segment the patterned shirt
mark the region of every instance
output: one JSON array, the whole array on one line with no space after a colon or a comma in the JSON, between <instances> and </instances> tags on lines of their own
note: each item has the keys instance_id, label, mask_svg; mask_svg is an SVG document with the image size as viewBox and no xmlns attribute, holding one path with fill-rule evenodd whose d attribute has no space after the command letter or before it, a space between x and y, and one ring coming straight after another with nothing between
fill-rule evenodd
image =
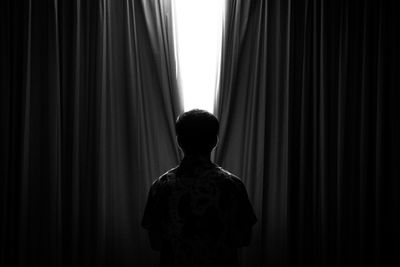
<instances>
[{"instance_id":1,"label":"patterned shirt","mask_svg":"<svg viewBox=\"0 0 400 267\"><path fill-rule=\"evenodd\" d=\"M165 173L153 183L150 190L142 222L143 227L159 236L162 241L160 260L160 267L185 267L238 266L237 248L245 245L243 238L243 230L255 224L257 220L250 202L244 185L240 179L208 160L184 157L180 165Z\"/></svg>"}]
</instances>

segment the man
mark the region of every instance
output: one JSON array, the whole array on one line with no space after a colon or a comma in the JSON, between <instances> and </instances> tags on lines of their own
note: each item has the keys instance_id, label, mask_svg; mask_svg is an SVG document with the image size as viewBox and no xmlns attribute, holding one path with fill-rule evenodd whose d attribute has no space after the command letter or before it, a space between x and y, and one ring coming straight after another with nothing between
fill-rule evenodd
<instances>
[{"instance_id":1,"label":"man","mask_svg":"<svg viewBox=\"0 0 400 267\"><path fill-rule=\"evenodd\" d=\"M158 178L151 187L142 222L142 226L148 230L151 247L155 250L160 251L160 267L176 266L183 267L211 267L238 266L237 248L249 245L251 237L251 229L257 220L250 202L244 185L239 178L218 166L210 161L210 155L218 140L219 122L215 116L203 110L192 110L179 116L176 123L177 143L184 153L184 157L179 166L175 167Z\"/></svg>"}]
</instances>

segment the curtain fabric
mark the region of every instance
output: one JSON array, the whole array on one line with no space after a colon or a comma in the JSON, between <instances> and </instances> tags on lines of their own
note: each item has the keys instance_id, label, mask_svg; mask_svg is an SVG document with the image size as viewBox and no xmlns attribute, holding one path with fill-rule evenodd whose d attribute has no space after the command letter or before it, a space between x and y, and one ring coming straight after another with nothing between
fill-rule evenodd
<instances>
[{"instance_id":1,"label":"curtain fabric","mask_svg":"<svg viewBox=\"0 0 400 267\"><path fill-rule=\"evenodd\" d=\"M221 120L220 140L215 154L217 163L241 177L245 183L259 220L253 230L253 240L250 247L242 249L241 256L242 266L396 266L399 262L399 188L400 130L398 97L400 61L397 11L390 1L346 1L236 0L228 1L222 55L220 88L215 112Z\"/></svg>"},{"instance_id":2,"label":"curtain fabric","mask_svg":"<svg viewBox=\"0 0 400 267\"><path fill-rule=\"evenodd\" d=\"M174 120L182 110L174 77L176 73L171 35L170 5L165 1L131 0L121 1L100 0L86 1L2 1L1 6L1 35L0 148L0 219L0 266L154 266L157 262L157 254L151 251L146 234L139 226L149 188L154 179L178 163L180 155L175 143Z\"/></svg>"}]
</instances>

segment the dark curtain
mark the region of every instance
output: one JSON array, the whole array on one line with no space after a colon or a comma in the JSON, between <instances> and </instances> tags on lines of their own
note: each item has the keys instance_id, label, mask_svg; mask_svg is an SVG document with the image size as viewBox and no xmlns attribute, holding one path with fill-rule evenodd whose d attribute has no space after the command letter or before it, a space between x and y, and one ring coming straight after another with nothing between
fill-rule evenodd
<instances>
[{"instance_id":1,"label":"dark curtain","mask_svg":"<svg viewBox=\"0 0 400 267\"><path fill-rule=\"evenodd\" d=\"M157 253L151 252L145 231L139 226L149 188L154 179L178 163L180 153L175 145L174 122L181 109L174 78L176 74L172 42L170 8L166 1L131 0L121 1L102 0L42 1L1 1L1 26L0 156L0 266L153 266L157 263Z\"/></svg>"},{"instance_id":2,"label":"dark curtain","mask_svg":"<svg viewBox=\"0 0 400 267\"><path fill-rule=\"evenodd\" d=\"M241 252L243 266L399 266L399 224L400 131L399 108L400 46L398 24L399 11L390 1L346 1L237 0L228 1L223 49L220 89L216 110L222 124L219 144L216 151L216 162L241 177L245 183L259 220L253 230L253 242Z\"/></svg>"}]
</instances>

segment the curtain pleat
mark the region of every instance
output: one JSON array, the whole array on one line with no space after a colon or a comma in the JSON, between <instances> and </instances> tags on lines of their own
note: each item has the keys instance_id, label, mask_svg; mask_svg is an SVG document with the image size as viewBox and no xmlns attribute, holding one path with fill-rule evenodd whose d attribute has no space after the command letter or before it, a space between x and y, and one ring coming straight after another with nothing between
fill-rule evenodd
<instances>
[{"instance_id":1,"label":"curtain pleat","mask_svg":"<svg viewBox=\"0 0 400 267\"><path fill-rule=\"evenodd\" d=\"M381 266L398 262L399 238L399 181L399 108L397 95L399 68L399 56L396 25L398 21L395 7L391 2L363 1L289 1L262 0L244 1L228 1L222 56L220 89L215 112L221 121L220 141L215 154L217 163L241 177L245 184L259 220L253 229L253 239L251 245L241 251L242 266L363 266L370 264Z\"/></svg>"},{"instance_id":2,"label":"curtain pleat","mask_svg":"<svg viewBox=\"0 0 400 267\"><path fill-rule=\"evenodd\" d=\"M170 6L166 1L145 1L139 0L111 1L107 0L75 1L46 0L42 1L2 1L1 6L1 139L0 192L1 196L0 215L0 266L156 266L158 254L151 251L145 231L139 227L148 191L153 180L178 163L181 154L175 144L174 120L183 111L174 77L176 72L173 52Z\"/></svg>"}]
</instances>

